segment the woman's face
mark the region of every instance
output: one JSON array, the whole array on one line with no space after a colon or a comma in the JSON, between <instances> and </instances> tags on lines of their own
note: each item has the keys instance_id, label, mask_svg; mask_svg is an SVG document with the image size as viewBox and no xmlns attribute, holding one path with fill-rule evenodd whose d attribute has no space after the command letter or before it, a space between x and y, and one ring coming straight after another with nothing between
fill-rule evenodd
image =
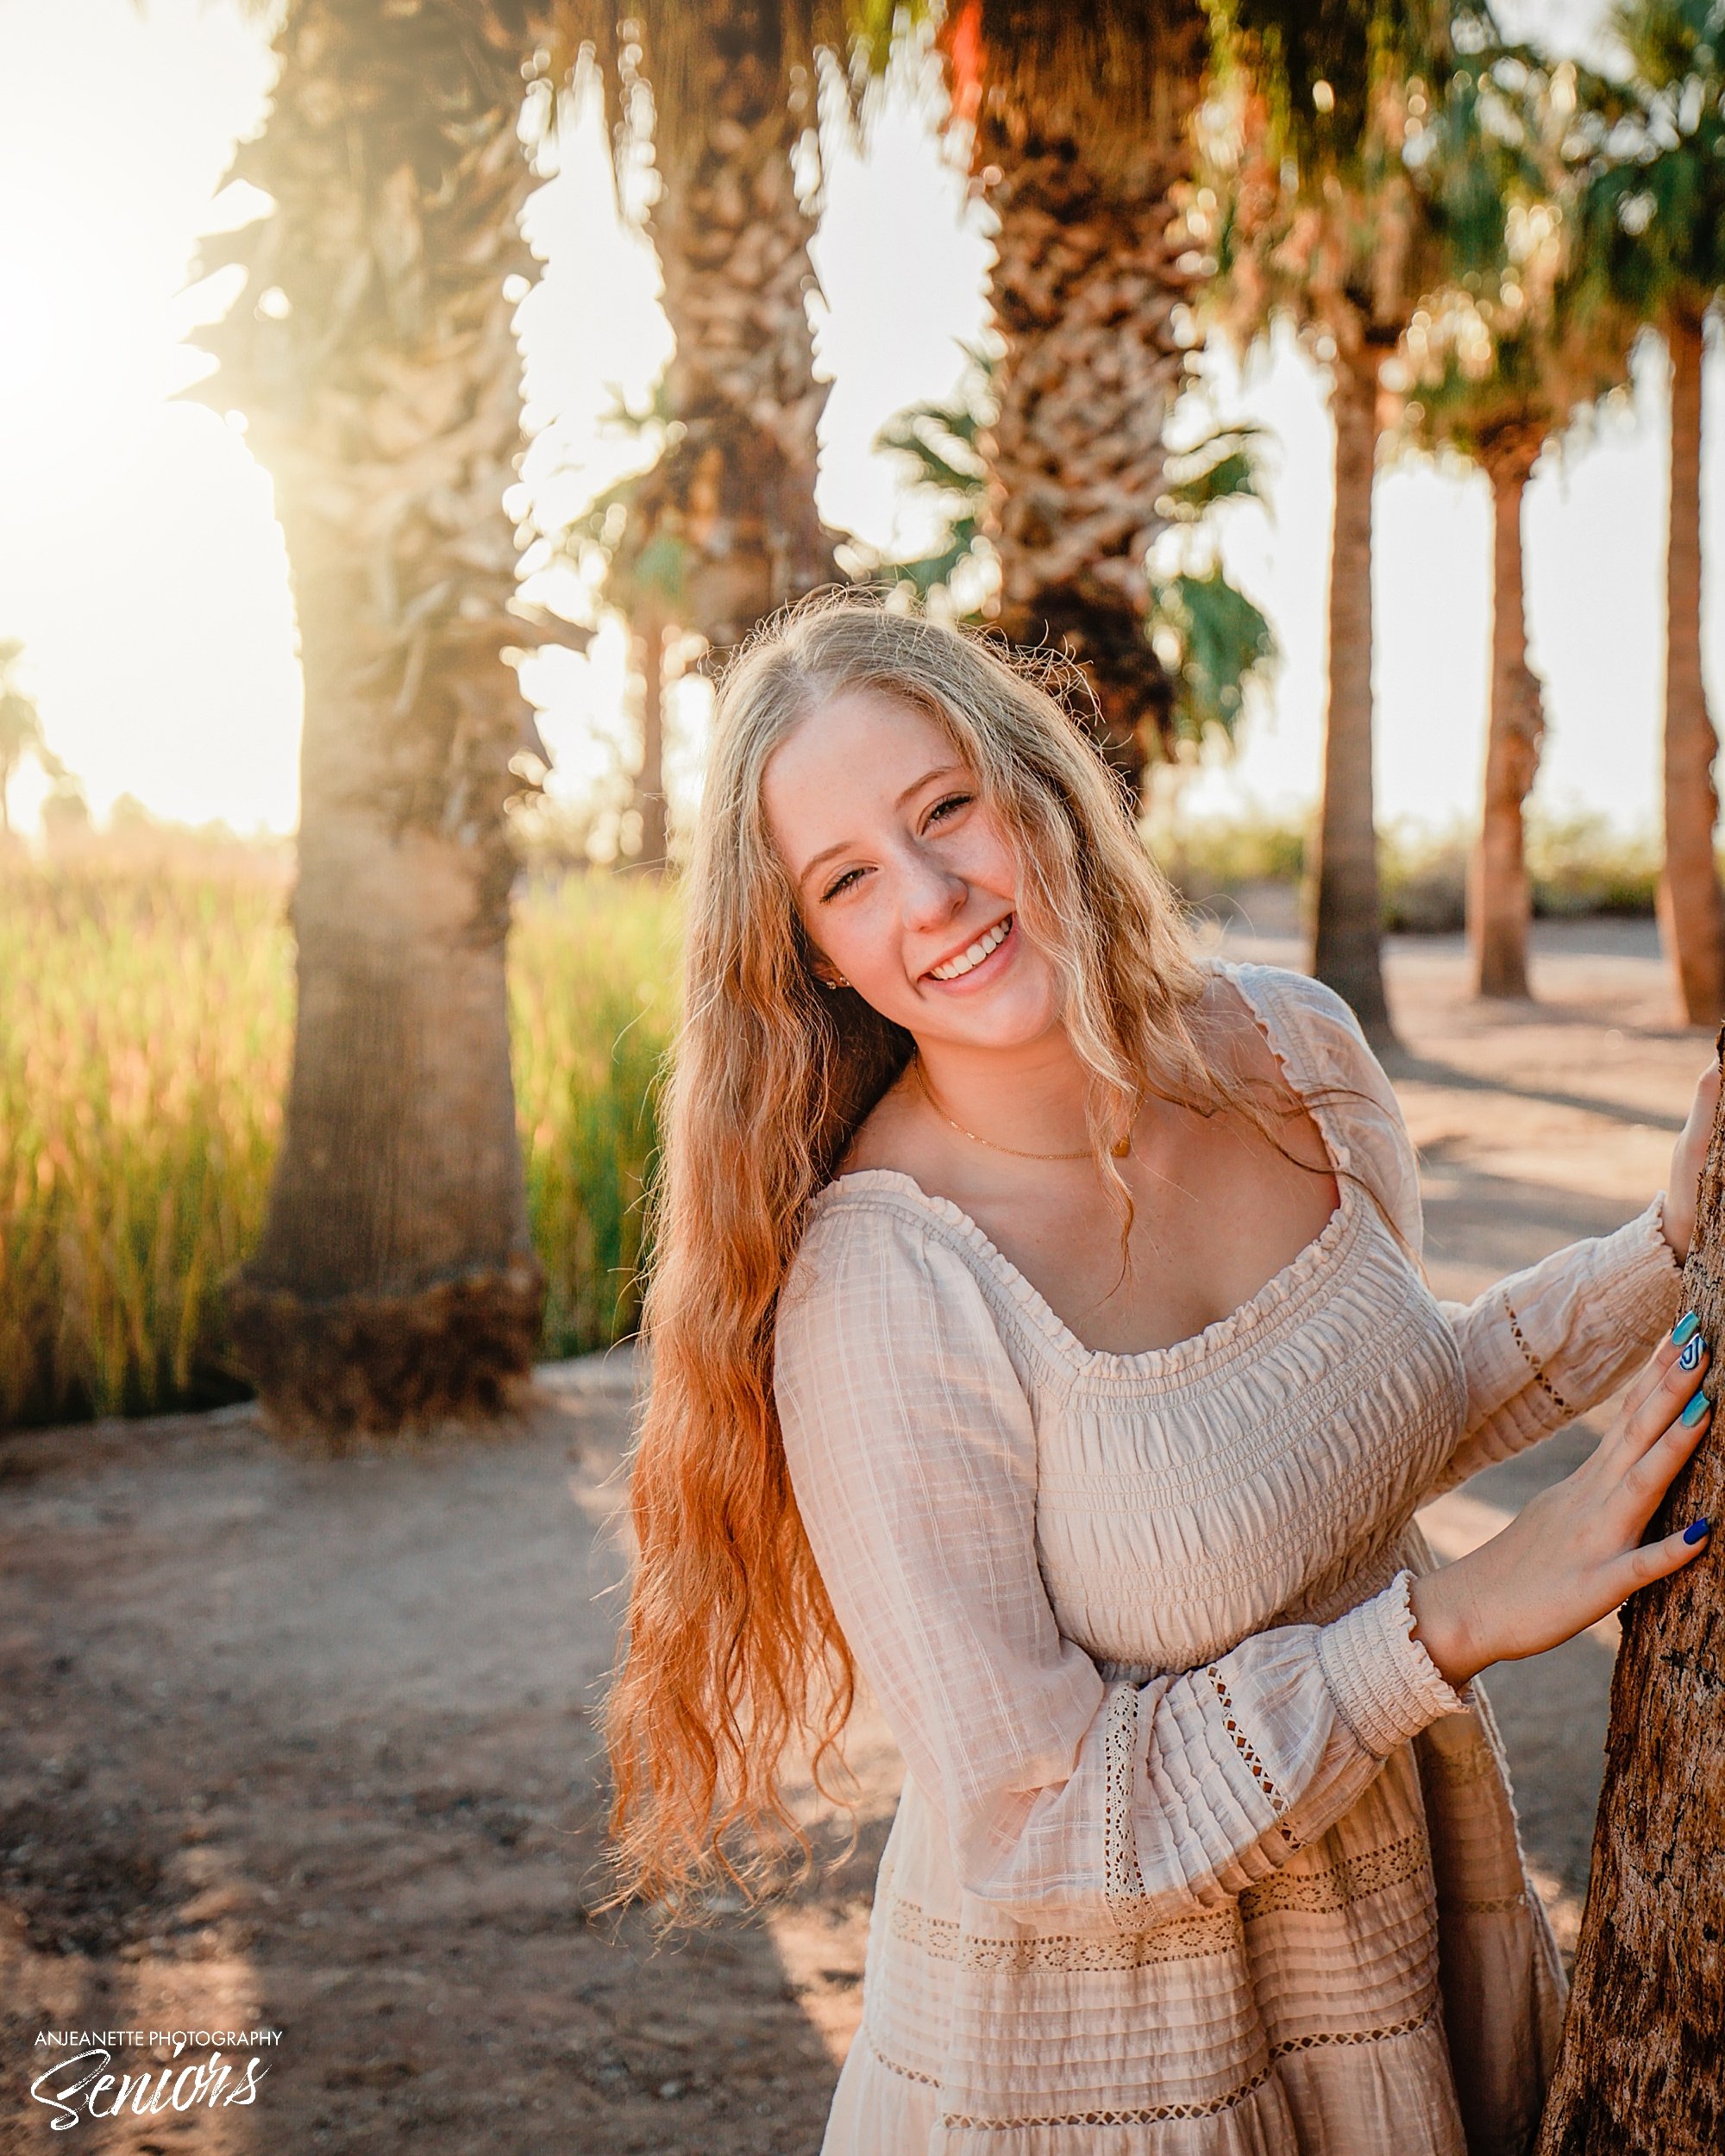
<instances>
[{"instance_id":1,"label":"woman's face","mask_svg":"<svg viewBox=\"0 0 1725 2156\"><path fill-rule=\"evenodd\" d=\"M845 694L812 714L773 753L764 774L763 801L772 835L788 870L823 979L843 977L876 1010L922 1039L1003 1048L1026 1045L1058 1025L1057 981L1048 961L1021 933L1017 922L1018 862L1005 830L980 799L975 778L944 730L923 711L890 693L866 689Z\"/></svg>"}]
</instances>

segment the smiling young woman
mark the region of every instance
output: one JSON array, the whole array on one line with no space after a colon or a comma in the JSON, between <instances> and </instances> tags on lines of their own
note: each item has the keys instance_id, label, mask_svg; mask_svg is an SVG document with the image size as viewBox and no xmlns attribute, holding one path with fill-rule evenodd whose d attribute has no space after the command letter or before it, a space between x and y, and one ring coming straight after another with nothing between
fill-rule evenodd
<instances>
[{"instance_id":1,"label":"smiling young woman","mask_svg":"<svg viewBox=\"0 0 1725 2156\"><path fill-rule=\"evenodd\" d=\"M877 1884L860 2029L834 2100L826 2156L1448 2156L1521 2147L1537 2115L1556 2036L1562 1976L1521 1863L1502 1755L1475 1673L1567 1639L1707 1546L1706 1525L1643 1545L1659 1499L1705 1428L1704 1348L1687 1320L1653 1353L1596 1454L1471 1557L1436 1570L1412 1516L1432 1494L1556 1430L1620 1387L1674 1317L1715 1082L1703 1080L1664 1193L1615 1234L1574 1244L1465 1306L1437 1304L1423 1284L1417 1169L1393 1092L1344 1005L1300 975L1199 959L1100 759L1045 684L985 642L855 599L825 600L772 625L726 674L689 887L687 979L646 1324L653 1369L630 1489L637 1564L608 1723L622 1885L675 1904L795 1825L780 1787L787 1746L809 1745L824 1783L862 1672L895 1733L908 1774Z\"/></svg>"}]
</instances>

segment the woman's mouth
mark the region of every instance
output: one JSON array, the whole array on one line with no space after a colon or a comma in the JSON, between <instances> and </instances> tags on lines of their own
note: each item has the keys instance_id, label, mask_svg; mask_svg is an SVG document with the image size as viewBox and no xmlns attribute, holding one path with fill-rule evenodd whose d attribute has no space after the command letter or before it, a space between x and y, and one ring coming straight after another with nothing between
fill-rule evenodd
<instances>
[{"instance_id":1,"label":"woman's mouth","mask_svg":"<svg viewBox=\"0 0 1725 2156\"><path fill-rule=\"evenodd\" d=\"M972 972L994 953L1007 939L1013 928L1015 917L1009 913L961 952L929 971L927 978L942 982L955 981Z\"/></svg>"}]
</instances>

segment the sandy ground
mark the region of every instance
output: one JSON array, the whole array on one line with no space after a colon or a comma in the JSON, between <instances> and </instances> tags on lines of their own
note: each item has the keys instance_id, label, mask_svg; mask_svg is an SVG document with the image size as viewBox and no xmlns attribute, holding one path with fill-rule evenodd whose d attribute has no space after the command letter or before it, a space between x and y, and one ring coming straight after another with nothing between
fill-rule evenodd
<instances>
[{"instance_id":1,"label":"sandy ground","mask_svg":"<svg viewBox=\"0 0 1725 2156\"><path fill-rule=\"evenodd\" d=\"M249 1409L0 1439L0 2150L229 2153L395 2151L811 2156L856 2013L869 1888L898 1780L891 1743L865 1714L852 1751L864 1789L856 1852L763 1921L725 1912L704 1938L656 1948L643 1915L597 1915L601 1839L593 1712L618 1609L613 1476L628 1419L629 1372L619 1362L548 1369L532 1420L512 1438L334 1463L306 1462L273 1444ZM1674 1026L1650 928L1592 925L1541 931L1535 1009L1471 1005L1458 944L1405 943L1392 954L1391 990L1407 1049L1394 1070L1426 1168L1429 1263L1438 1293L1463 1297L1571 1238L1615 1226L1658 1188L1707 1040ZM1562 1937L1572 1940L1585 1875L1614 1641L1610 1625L1490 1683L1514 1760L1527 1849ZM28 2085L51 2062L40 2032L278 2031L226 2055L264 2061L254 2103L133 2115L56 2134ZM1452 1556L1484 1537L1593 1442L1584 1425L1433 1507L1427 1529ZM1291 963L1294 944L1239 923L1230 948ZM166 2046L122 2053L120 2070L160 2071Z\"/></svg>"}]
</instances>

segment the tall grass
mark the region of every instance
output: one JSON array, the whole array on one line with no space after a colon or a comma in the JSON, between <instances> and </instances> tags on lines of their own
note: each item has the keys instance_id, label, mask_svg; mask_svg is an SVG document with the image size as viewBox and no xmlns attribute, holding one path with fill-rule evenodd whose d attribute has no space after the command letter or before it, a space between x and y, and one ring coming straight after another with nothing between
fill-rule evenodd
<instances>
[{"instance_id":1,"label":"tall grass","mask_svg":"<svg viewBox=\"0 0 1725 2156\"><path fill-rule=\"evenodd\" d=\"M16 851L0 860L0 1424L142 1413L236 1397L244 1392L223 1339L218 1282L253 1247L261 1228L292 1046L292 947L284 918L286 862L251 849L193 843L140 850L97 846L39 862ZM608 1344L635 1322L644 1194L657 1142L651 1083L668 1037L674 989L674 902L652 885L583 875L530 891L518 909L511 956L511 991L519 1116L534 1241L549 1280L543 1352L557 1357Z\"/></svg>"},{"instance_id":2,"label":"tall grass","mask_svg":"<svg viewBox=\"0 0 1725 2156\"><path fill-rule=\"evenodd\" d=\"M16 856L0 871L0 1421L145 1411L178 1399L234 1397L214 1311L216 1282L253 1244L260 1228L291 1049L292 971L280 872L244 852L199 849L150 855L92 850L41 867Z\"/></svg>"},{"instance_id":3,"label":"tall grass","mask_svg":"<svg viewBox=\"0 0 1725 2156\"><path fill-rule=\"evenodd\" d=\"M533 1241L548 1279L543 1348L548 1356L570 1355L607 1344L631 1329L637 1317L644 1209L657 1143L656 1081L671 1036L677 962L677 914L674 895L652 881L579 874L532 891L518 909L511 950L510 982L518 1111L523 1141Z\"/></svg>"}]
</instances>

